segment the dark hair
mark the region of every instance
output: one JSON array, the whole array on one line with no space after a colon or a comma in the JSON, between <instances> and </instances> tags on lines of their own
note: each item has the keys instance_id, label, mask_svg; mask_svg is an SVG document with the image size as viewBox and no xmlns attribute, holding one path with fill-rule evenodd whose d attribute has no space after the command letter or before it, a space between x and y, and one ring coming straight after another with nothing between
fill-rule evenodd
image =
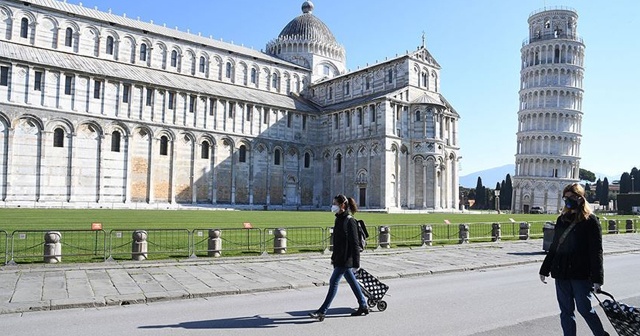
<instances>
[{"instance_id":1,"label":"dark hair","mask_svg":"<svg viewBox=\"0 0 640 336\"><path fill-rule=\"evenodd\" d=\"M346 203L351 213L356 213L358 210L355 199L353 198L348 198L345 196L341 194L338 195L334 197L334 199L340 206Z\"/></svg>"},{"instance_id":2,"label":"dark hair","mask_svg":"<svg viewBox=\"0 0 640 336\"><path fill-rule=\"evenodd\" d=\"M585 197L585 189L578 183L573 183L566 186L563 190L563 197L566 192L570 192L582 199L583 201L578 209L578 216L580 220L586 220L591 213L591 209ZM562 210L562 214L567 213L571 210L565 206Z\"/></svg>"}]
</instances>

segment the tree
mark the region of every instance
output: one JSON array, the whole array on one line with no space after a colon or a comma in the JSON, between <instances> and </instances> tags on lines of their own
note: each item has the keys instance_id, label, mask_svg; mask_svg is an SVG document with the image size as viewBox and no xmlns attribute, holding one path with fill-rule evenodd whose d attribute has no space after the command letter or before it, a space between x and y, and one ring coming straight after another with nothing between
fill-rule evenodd
<instances>
[{"instance_id":1,"label":"tree","mask_svg":"<svg viewBox=\"0 0 640 336\"><path fill-rule=\"evenodd\" d=\"M631 173L630 173L633 186L631 189L631 191L636 192L640 192L640 170L638 170L635 166L633 169L632 167Z\"/></svg>"},{"instance_id":2,"label":"tree","mask_svg":"<svg viewBox=\"0 0 640 336\"><path fill-rule=\"evenodd\" d=\"M625 172L621 175L620 180L620 188L619 192L622 194L626 194L630 192L631 190L631 182L632 184L631 176L629 173Z\"/></svg>"},{"instance_id":3,"label":"tree","mask_svg":"<svg viewBox=\"0 0 640 336\"><path fill-rule=\"evenodd\" d=\"M609 183L607 178L606 176L602 182L602 189L599 200L601 205L605 206L608 211L609 197Z\"/></svg>"},{"instance_id":4,"label":"tree","mask_svg":"<svg viewBox=\"0 0 640 336\"><path fill-rule=\"evenodd\" d=\"M512 184L512 180L510 174L507 174L504 182L502 186L501 187L501 200L500 198L501 204L501 208L507 210L507 209L511 209L512 199L513 188Z\"/></svg>"},{"instance_id":5,"label":"tree","mask_svg":"<svg viewBox=\"0 0 640 336\"><path fill-rule=\"evenodd\" d=\"M586 200L591 203L594 199L592 190L591 189L591 184L589 183L585 183L585 192Z\"/></svg>"},{"instance_id":6,"label":"tree","mask_svg":"<svg viewBox=\"0 0 640 336\"><path fill-rule=\"evenodd\" d=\"M477 182L477 184L475 190L475 199L474 208L477 209L485 209L487 200L486 195L486 188L483 186L481 177L478 177Z\"/></svg>"},{"instance_id":7,"label":"tree","mask_svg":"<svg viewBox=\"0 0 640 336\"><path fill-rule=\"evenodd\" d=\"M588 170L580 168L579 171L579 179L582 180L592 182L596 181L596 177L594 173Z\"/></svg>"}]
</instances>

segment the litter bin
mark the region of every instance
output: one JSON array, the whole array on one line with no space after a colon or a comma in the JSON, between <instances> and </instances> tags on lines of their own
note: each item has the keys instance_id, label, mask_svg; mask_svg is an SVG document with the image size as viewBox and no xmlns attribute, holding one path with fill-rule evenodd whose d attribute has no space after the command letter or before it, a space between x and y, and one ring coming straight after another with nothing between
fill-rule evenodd
<instances>
[{"instance_id":1,"label":"litter bin","mask_svg":"<svg viewBox=\"0 0 640 336\"><path fill-rule=\"evenodd\" d=\"M544 224L543 229L543 251L548 252L553 241L555 230L555 224L549 221Z\"/></svg>"}]
</instances>

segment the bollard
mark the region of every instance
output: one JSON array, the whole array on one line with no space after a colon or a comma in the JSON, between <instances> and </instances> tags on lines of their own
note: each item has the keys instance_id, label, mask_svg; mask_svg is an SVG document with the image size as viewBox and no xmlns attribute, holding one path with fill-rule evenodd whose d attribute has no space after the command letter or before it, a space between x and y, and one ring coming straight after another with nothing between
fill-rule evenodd
<instances>
[{"instance_id":1,"label":"bollard","mask_svg":"<svg viewBox=\"0 0 640 336\"><path fill-rule=\"evenodd\" d=\"M469 225L465 224L460 224L459 227L459 244L469 243Z\"/></svg>"},{"instance_id":2,"label":"bollard","mask_svg":"<svg viewBox=\"0 0 640 336\"><path fill-rule=\"evenodd\" d=\"M608 220L608 233L611 234L618 234L619 232L618 233L617 221L615 220Z\"/></svg>"},{"instance_id":3,"label":"bollard","mask_svg":"<svg viewBox=\"0 0 640 336\"><path fill-rule=\"evenodd\" d=\"M279 229L275 229L273 233L275 238L274 239L274 253L277 254L285 254L286 252L287 246L286 229L282 228L277 228Z\"/></svg>"},{"instance_id":4,"label":"bollard","mask_svg":"<svg viewBox=\"0 0 640 336\"><path fill-rule=\"evenodd\" d=\"M422 225L422 245L425 246L432 246L433 242L433 231L432 226L428 225Z\"/></svg>"},{"instance_id":5,"label":"bollard","mask_svg":"<svg viewBox=\"0 0 640 336\"><path fill-rule=\"evenodd\" d=\"M222 247L221 230L217 229L210 229L208 235L209 236L208 243L208 256L211 257L220 257L221 255Z\"/></svg>"},{"instance_id":6,"label":"bollard","mask_svg":"<svg viewBox=\"0 0 640 336\"><path fill-rule=\"evenodd\" d=\"M527 222L522 222L521 224L520 222L519 239L522 240L528 240L530 237L530 224Z\"/></svg>"},{"instance_id":7,"label":"bollard","mask_svg":"<svg viewBox=\"0 0 640 336\"><path fill-rule=\"evenodd\" d=\"M493 223L492 226L492 234L491 234L493 243L501 240L501 227L500 223Z\"/></svg>"},{"instance_id":8,"label":"bollard","mask_svg":"<svg viewBox=\"0 0 640 336\"><path fill-rule=\"evenodd\" d=\"M391 246L391 242L390 227L386 226L380 226L379 229L379 248L390 248Z\"/></svg>"},{"instance_id":9,"label":"bollard","mask_svg":"<svg viewBox=\"0 0 640 336\"><path fill-rule=\"evenodd\" d=\"M626 222L626 233L633 233L634 231L634 223L632 219L627 219Z\"/></svg>"},{"instance_id":10,"label":"bollard","mask_svg":"<svg viewBox=\"0 0 640 336\"><path fill-rule=\"evenodd\" d=\"M132 260L141 261L147 259L147 232L143 230L135 230L132 235L133 240L132 245Z\"/></svg>"},{"instance_id":11,"label":"bollard","mask_svg":"<svg viewBox=\"0 0 640 336\"><path fill-rule=\"evenodd\" d=\"M50 231L45 233L44 238L45 242L44 247L44 263L56 263L61 262L61 258L62 254L61 249L61 233L56 231Z\"/></svg>"},{"instance_id":12,"label":"bollard","mask_svg":"<svg viewBox=\"0 0 640 336\"><path fill-rule=\"evenodd\" d=\"M555 226L554 222L548 221L544 223L543 230L543 251L548 252L550 249L551 244L552 244L555 233Z\"/></svg>"}]
</instances>

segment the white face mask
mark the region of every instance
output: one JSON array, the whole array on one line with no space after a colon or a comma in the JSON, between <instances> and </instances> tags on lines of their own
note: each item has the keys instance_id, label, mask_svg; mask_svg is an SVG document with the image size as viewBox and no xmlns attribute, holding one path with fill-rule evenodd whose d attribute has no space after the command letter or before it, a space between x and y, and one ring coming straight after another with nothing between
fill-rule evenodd
<instances>
[{"instance_id":1,"label":"white face mask","mask_svg":"<svg viewBox=\"0 0 640 336\"><path fill-rule=\"evenodd\" d=\"M332 205L331 208L331 212L336 213L340 210L339 206L337 205Z\"/></svg>"}]
</instances>

